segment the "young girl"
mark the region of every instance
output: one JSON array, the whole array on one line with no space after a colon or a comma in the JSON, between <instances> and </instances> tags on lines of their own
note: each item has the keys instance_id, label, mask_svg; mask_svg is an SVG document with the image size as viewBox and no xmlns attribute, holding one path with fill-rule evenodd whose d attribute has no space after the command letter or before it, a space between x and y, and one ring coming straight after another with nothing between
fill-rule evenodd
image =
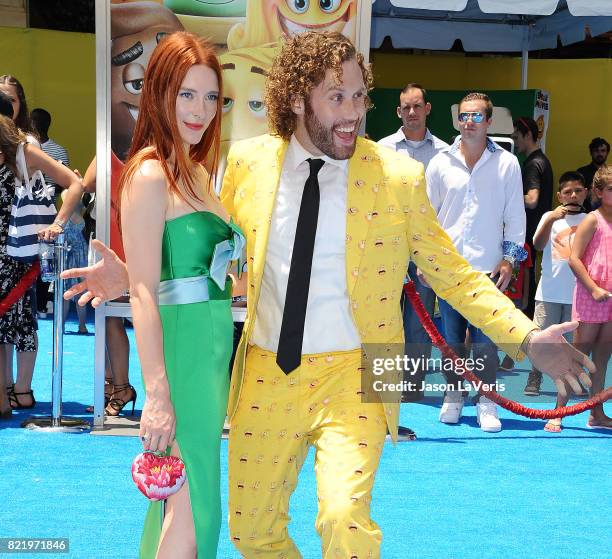
<instances>
[{"instance_id":1,"label":"young girl","mask_svg":"<svg viewBox=\"0 0 612 559\"><path fill-rule=\"evenodd\" d=\"M570 256L570 265L578 280L574 294L572 319L580 321L574 336L574 345L588 355L592 352L592 358L597 370L592 376L591 395L596 394L604 389L606 371L612 349L612 166L603 166L595 174L592 185L594 195L600 200L602 206L590 213L578 227ZM592 409L587 426L593 428L612 429L612 419L606 415L601 404ZM562 401L557 405L565 405Z\"/></svg>"}]
</instances>

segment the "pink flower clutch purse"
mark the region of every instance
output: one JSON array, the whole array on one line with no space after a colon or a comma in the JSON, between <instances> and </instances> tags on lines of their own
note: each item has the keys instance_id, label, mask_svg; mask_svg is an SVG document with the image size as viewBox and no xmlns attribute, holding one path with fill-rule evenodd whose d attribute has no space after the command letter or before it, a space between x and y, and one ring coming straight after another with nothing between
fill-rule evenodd
<instances>
[{"instance_id":1,"label":"pink flower clutch purse","mask_svg":"<svg viewBox=\"0 0 612 559\"><path fill-rule=\"evenodd\" d=\"M169 456L149 451L145 451L134 458L132 465L132 477L134 482L143 495L152 501L157 501L166 499L180 490L186 479L186 475L184 462L180 458L173 456Z\"/></svg>"}]
</instances>

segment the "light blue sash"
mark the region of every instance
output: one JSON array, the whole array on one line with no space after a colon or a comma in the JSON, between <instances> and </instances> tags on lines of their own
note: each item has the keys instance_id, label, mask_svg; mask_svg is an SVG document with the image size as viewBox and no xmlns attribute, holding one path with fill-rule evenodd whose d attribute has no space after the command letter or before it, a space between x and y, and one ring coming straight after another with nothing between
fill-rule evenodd
<instances>
[{"instance_id":1,"label":"light blue sash","mask_svg":"<svg viewBox=\"0 0 612 559\"><path fill-rule=\"evenodd\" d=\"M172 305L189 304L209 301L210 297L208 284L209 278L206 276L195 276L197 277L180 278L160 282L158 293L158 305Z\"/></svg>"},{"instance_id":2,"label":"light blue sash","mask_svg":"<svg viewBox=\"0 0 612 559\"><path fill-rule=\"evenodd\" d=\"M212 280L221 291L225 291L229 263L234 260L238 260L238 270L240 276L242 265L241 267L242 252L245 245L245 238L231 221L230 226L233 232L232 238L217 243L213 252L209 275L173 279L160 282L158 293L158 305L174 305L198 303L211 300L208 281Z\"/></svg>"},{"instance_id":3,"label":"light blue sash","mask_svg":"<svg viewBox=\"0 0 612 559\"><path fill-rule=\"evenodd\" d=\"M242 253L245 242L244 237L239 233L234 231L231 239L225 240L216 244L210 266L210 277L217 285L220 289L224 289L227 276L228 266L231 261L237 260L239 273L241 270L241 263Z\"/></svg>"}]
</instances>

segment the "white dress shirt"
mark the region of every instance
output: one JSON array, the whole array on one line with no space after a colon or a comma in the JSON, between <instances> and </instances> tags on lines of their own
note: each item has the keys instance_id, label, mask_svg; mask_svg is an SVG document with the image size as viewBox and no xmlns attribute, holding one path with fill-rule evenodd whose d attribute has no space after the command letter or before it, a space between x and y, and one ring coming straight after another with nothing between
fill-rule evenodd
<instances>
[{"instance_id":1,"label":"white dress shirt","mask_svg":"<svg viewBox=\"0 0 612 559\"><path fill-rule=\"evenodd\" d=\"M397 152L405 153L414 159L422 163L426 168L433 157L442 149L448 147L448 144L435 136L427 128L425 138L421 141L413 141L407 139L401 127L397 132L378 141L379 145L389 148Z\"/></svg>"},{"instance_id":2,"label":"white dress shirt","mask_svg":"<svg viewBox=\"0 0 612 559\"><path fill-rule=\"evenodd\" d=\"M526 220L520 166L516 157L487 138L487 146L478 162L470 171L460 150L461 137L458 137L450 147L444 149L430 161L426 172L427 190L432 205L440 223L450 237L458 251L478 271L490 273L503 258L503 242L508 241L524 247Z\"/></svg>"},{"instance_id":3,"label":"white dress shirt","mask_svg":"<svg viewBox=\"0 0 612 559\"><path fill-rule=\"evenodd\" d=\"M304 186L309 174L308 158L318 157L325 161L318 175L320 199L318 222L314 249L302 348L302 355L309 354L359 349L361 341L350 311L346 277L346 228L348 160L335 160L325 156L314 156L307 152L293 135L290 141L284 160L275 204L273 210L263 276L251 343L273 352L277 352L297 223Z\"/></svg>"}]
</instances>

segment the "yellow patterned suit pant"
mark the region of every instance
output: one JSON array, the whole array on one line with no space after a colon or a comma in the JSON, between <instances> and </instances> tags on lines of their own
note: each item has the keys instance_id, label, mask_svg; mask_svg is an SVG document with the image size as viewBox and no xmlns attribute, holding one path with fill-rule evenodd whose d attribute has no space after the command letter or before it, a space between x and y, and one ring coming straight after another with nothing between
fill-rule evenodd
<instances>
[{"instance_id":1,"label":"yellow patterned suit pant","mask_svg":"<svg viewBox=\"0 0 612 559\"><path fill-rule=\"evenodd\" d=\"M300 367L287 376L276 364L274 354L252 345L248 351L241 395L237 410L232 420L229 444L229 518L231 539L244 558L298 559L301 555L288 533L290 497L296 487L299 473L311 444L315 449L315 470L317 482L318 512L315 526L322 540L323 559L379 559L382 533L370 516L371 492L386 434L386 424L382 405L378 403L361 403L360 350L303 356Z\"/></svg>"}]
</instances>

